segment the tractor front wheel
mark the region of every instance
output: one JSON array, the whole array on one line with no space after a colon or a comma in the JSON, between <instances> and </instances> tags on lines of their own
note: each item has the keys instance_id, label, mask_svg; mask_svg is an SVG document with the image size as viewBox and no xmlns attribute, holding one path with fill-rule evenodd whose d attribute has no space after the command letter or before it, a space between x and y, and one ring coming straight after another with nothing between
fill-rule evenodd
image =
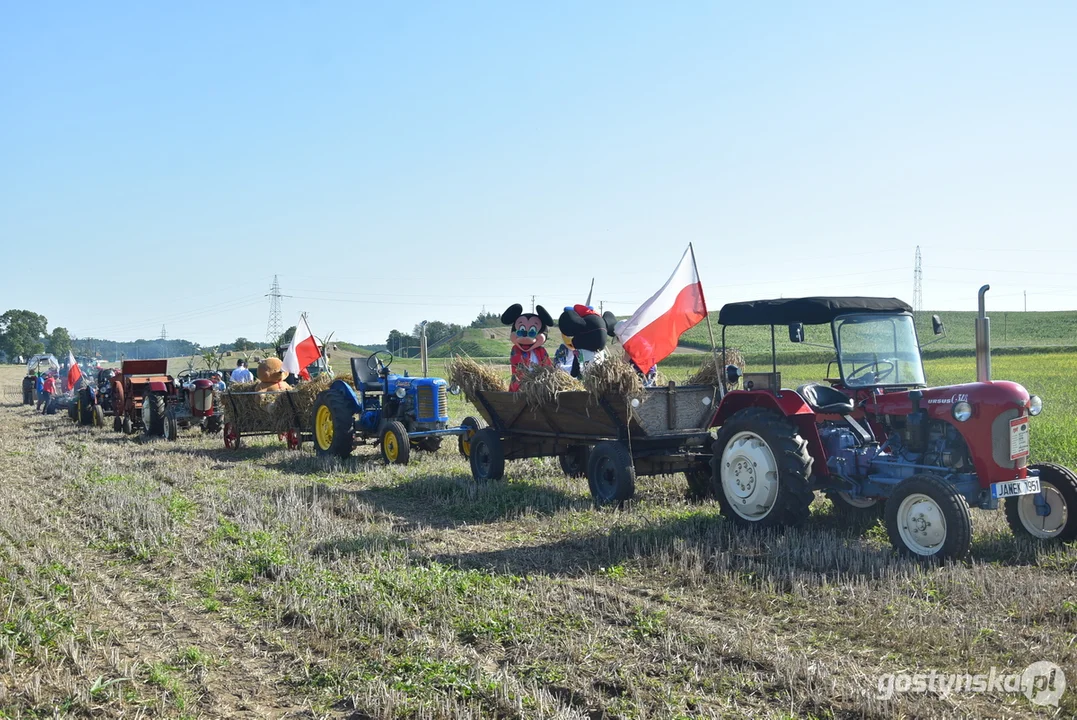
<instances>
[{"instance_id":1,"label":"tractor front wheel","mask_svg":"<svg viewBox=\"0 0 1077 720\"><path fill-rule=\"evenodd\" d=\"M313 412L314 442L316 453L321 456L329 455L344 458L350 455L354 447L353 434L353 415L344 397L331 389L322 392L318 395Z\"/></svg>"},{"instance_id":2,"label":"tractor front wheel","mask_svg":"<svg viewBox=\"0 0 1077 720\"><path fill-rule=\"evenodd\" d=\"M584 445L578 445L570 447L558 456L559 464L566 477L574 478L578 478L586 476L590 457L591 447Z\"/></svg>"},{"instance_id":3,"label":"tractor front wheel","mask_svg":"<svg viewBox=\"0 0 1077 720\"><path fill-rule=\"evenodd\" d=\"M477 432L487 427L486 423L483 419L472 416L466 416L460 426L466 429L462 434L458 436L458 450L462 456L466 459L470 458L472 440Z\"/></svg>"},{"instance_id":4,"label":"tractor front wheel","mask_svg":"<svg viewBox=\"0 0 1077 720\"><path fill-rule=\"evenodd\" d=\"M504 450L501 439L495 429L483 428L476 431L470 441L470 453L469 460L474 480L481 482L501 480L504 476L505 462Z\"/></svg>"},{"instance_id":5,"label":"tractor front wheel","mask_svg":"<svg viewBox=\"0 0 1077 720\"><path fill-rule=\"evenodd\" d=\"M123 433L129 435L134 433L134 425L132 420L129 415L125 415L122 420L121 428Z\"/></svg>"},{"instance_id":6,"label":"tractor front wheel","mask_svg":"<svg viewBox=\"0 0 1077 720\"><path fill-rule=\"evenodd\" d=\"M410 457L410 443L407 431L404 425L398 421L391 421L386 423L382 429L380 436L381 454L384 461L388 464L399 464L404 465L408 464Z\"/></svg>"},{"instance_id":7,"label":"tractor front wheel","mask_svg":"<svg viewBox=\"0 0 1077 720\"><path fill-rule=\"evenodd\" d=\"M117 414L113 416L113 428L114 432L123 432L123 427L124 419L121 415Z\"/></svg>"},{"instance_id":8,"label":"tractor front wheel","mask_svg":"<svg viewBox=\"0 0 1077 720\"><path fill-rule=\"evenodd\" d=\"M95 405L91 400L91 393L88 388L84 388L78 392L77 399L78 410L77 411L78 424L86 426L94 424L94 409Z\"/></svg>"},{"instance_id":9,"label":"tractor front wheel","mask_svg":"<svg viewBox=\"0 0 1077 720\"><path fill-rule=\"evenodd\" d=\"M93 406L93 425L100 428L105 426L105 415L103 407L99 404Z\"/></svg>"},{"instance_id":10,"label":"tractor front wheel","mask_svg":"<svg viewBox=\"0 0 1077 720\"><path fill-rule=\"evenodd\" d=\"M1039 471L1040 485L1047 512L1041 515L1035 501L1036 495L1025 495L1005 499L1005 512L1008 523L1014 535L1032 537L1039 540L1068 542L1077 539L1077 475L1065 467L1051 463L1041 463L1030 467Z\"/></svg>"},{"instance_id":11,"label":"tractor front wheel","mask_svg":"<svg viewBox=\"0 0 1077 720\"><path fill-rule=\"evenodd\" d=\"M167 441L177 441L179 428L177 418L172 410L166 410L162 420L162 435Z\"/></svg>"},{"instance_id":12,"label":"tractor front wheel","mask_svg":"<svg viewBox=\"0 0 1077 720\"><path fill-rule=\"evenodd\" d=\"M635 473L632 457L627 448L620 441L604 441L591 448L588 466L588 474L589 487L594 503L599 506L615 504L619 506L634 496Z\"/></svg>"},{"instance_id":13,"label":"tractor front wheel","mask_svg":"<svg viewBox=\"0 0 1077 720\"><path fill-rule=\"evenodd\" d=\"M723 515L740 525L748 527L778 527L797 526L808 519L814 495L810 482L813 459L809 453L807 443L788 420L774 412L759 408L748 408L733 415L723 426L713 446L712 470L713 494L717 497Z\"/></svg>"},{"instance_id":14,"label":"tractor front wheel","mask_svg":"<svg viewBox=\"0 0 1077 720\"><path fill-rule=\"evenodd\" d=\"M892 545L901 553L921 560L946 559L960 560L967 556L971 544L972 526L969 508L964 498L952 485L933 475L914 475L900 482L886 502L886 526Z\"/></svg>"}]
</instances>

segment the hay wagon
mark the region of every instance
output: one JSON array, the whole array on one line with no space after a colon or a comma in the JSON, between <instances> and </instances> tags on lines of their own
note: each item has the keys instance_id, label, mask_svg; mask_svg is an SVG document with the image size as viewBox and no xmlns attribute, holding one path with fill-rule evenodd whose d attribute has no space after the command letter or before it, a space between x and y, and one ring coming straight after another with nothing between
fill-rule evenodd
<instances>
[{"instance_id":1,"label":"hay wagon","mask_svg":"<svg viewBox=\"0 0 1077 720\"><path fill-rule=\"evenodd\" d=\"M312 432L309 426L310 411L303 412L302 403L296 391L263 392L228 389L221 393L221 402L224 412L223 438L225 447L229 449L240 449L243 437L275 435L286 443L288 448L294 450L299 449L303 442L312 440Z\"/></svg>"},{"instance_id":2,"label":"hay wagon","mask_svg":"<svg viewBox=\"0 0 1077 720\"><path fill-rule=\"evenodd\" d=\"M557 456L566 475L587 476L592 496L597 504L622 503L634 495L636 477L684 472L693 490L710 481L708 467L712 440L709 431L717 403L717 389L709 385L677 385L671 382L667 386L643 389L642 394L631 399L610 395L599 397L585 391L559 392L556 403L536 407L528 403L520 393L477 391L471 399L489 426L477 429L467 437L472 474L476 480L495 480L503 477L506 460Z\"/></svg>"}]
</instances>

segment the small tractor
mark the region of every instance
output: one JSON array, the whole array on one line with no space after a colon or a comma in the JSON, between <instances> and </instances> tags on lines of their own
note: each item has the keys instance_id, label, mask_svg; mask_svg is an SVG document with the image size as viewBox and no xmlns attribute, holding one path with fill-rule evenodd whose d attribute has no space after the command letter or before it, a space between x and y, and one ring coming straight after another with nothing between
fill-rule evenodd
<instances>
[{"instance_id":1,"label":"small tractor","mask_svg":"<svg viewBox=\"0 0 1077 720\"><path fill-rule=\"evenodd\" d=\"M222 416L217 404L215 389L212 376L219 373L209 370L188 370L179 372L173 392L167 399L167 408L165 412L164 435L169 440L176 440L176 431L180 428L188 428L198 425L205 433L218 433L222 426Z\"/></svg>"},{"instance_id":2,"label":"small tractor","mask_svg":"<svg viewBox=\"0 0 1077 720\"><path fill-rule=\"evenodd\" d=\"M387 350L380 350L368 357L351 358L351 366L358 393L342 380L336 380L316 398L313 410L313 435L317 454L347 458L359 440L379 443L383 460L390 464L408 464L412 447L418 450L433 452L438 450L444 436L458 436L460 452L466 456L468 445L466 441L482 423L474 418L466 418L461 427L450 427L447 411L447 395L460 392L455 387L450 389L445 379L392 374L389 370L395 356Z\"/></svg>"},{"instance_id":3,"label":"small tractor","mask_svg":"<svg viewBox=\"0 0 1077 720\"><path fill-rule=\"evenodd\" d=\"M990 379L990 322L983 307L987 284L980 289L976 336L977 382L943 387L928 387L910 305L895 299L843 297L788 299L726 304L719 313L724 345L727 326L770 325L772 343L772 372L742 374L732 365L725 372L730 388L743 381L743 388L725 391L712 424L721 428L713 445L710 473L688 474L696 494L716 496L724 515L742 526L775 527L795 525L807 520L815 489L825 491L839 513L883 516L891 543L903 554L922 559L960 559L969 553L972 528L969 506L994 511L1003 500L1007 522L1015 534L1047 541L1077 540L1077 474L1054 463L1029 464L1029 419L1042 413L1043 402L1017 383ZM804 324L830 324L838 376L790 390L782 388L774 350L774 327L786 324L791 342L804 342ZM935 335L943 334L942 322L932 317Z\"/></svg>"},{"instance_id":4,"label":"small tractor","mask_svg":"<svg viewBox=\"0 0 1077 720\"><path fill-rule=\"evenodd\" d=\"M101 427L105 425L106 417L114 416L114 429L119 430L120 417L115 414L112 402L113 396L112 380L116 374L116 370L105 368L99 368L95 374L94 382L84 381L79 388L75 390L75 401L71 412L73 420L80 425L90 425Z\"/></svg>"}]
</instances>

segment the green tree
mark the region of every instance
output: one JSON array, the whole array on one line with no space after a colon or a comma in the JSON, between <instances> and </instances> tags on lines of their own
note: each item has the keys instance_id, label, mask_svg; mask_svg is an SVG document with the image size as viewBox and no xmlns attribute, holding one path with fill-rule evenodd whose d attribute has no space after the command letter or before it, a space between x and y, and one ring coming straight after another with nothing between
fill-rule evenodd
<instances>
[{"instance_id":1,"label":"green tree","mask_svg":"<svg viewBox=\"0 0 1077 720\"><path fill-rule=\"evenodd\" d=\"M47 348L48 352L60 358L66 356L72 349L72 342L68 330L62 327L56 327L48 337Z\"/></svg>"},{"instance_id":2,"label":"green tree","mask_svg":"<svg viewBox=\"0 0 1077 720\"><path fill-rule=\"evenodd\" d=\"M296 326L291 326L277 339L276 344L279 347L289 345L296 330Z\"/></svg>"},{"instance_id":3,"label":"green tree","mask_svg":"<svg viewBox=\"0 0 1077 720\"><path fill-rule=\"evenodd\" d=\"M233 344L233 348L237 351L243 352L246 351L251 351L257 349L257 344L244 337L238 337Z\"/></svg>"},{"instance_id":4,"label":"green tree","mask_svg":"<svg viewBox=\"0 0 1077 720\"><path fill-rule=\"evenodd\" d=\"M47 319L42 315L26 310L9 310L0 317L0 350L5 351L10 359L20 355L27 356L44 352L45 346L43 340L46 336L47 326Z\"/></svg>"},{"instance_id":5,"label":"green tree","mask_svg":"<svg viewBox=\"0 0 1077 720\"><path fill-rule=\"evenodd\" d=\"M461 326L451 323L447 323L440 321L429 321L426 329L428 345L431 345L439 341L456 334L462 330ZM418 338L421 334L421 325L416 325L413 334Z\"/></svg>"},{"instance_id":6,"label":"green tree","mask_svg":"<svg viewBox=\"0 0 1077 720\"><path fill-rule=\"evenodd\" d=\"M478 315L476 319L471 322L470 327L475 328L500 327L502 326L500 318L500 314L492 312L483 312Z\"/></svg>"}]
</instances>

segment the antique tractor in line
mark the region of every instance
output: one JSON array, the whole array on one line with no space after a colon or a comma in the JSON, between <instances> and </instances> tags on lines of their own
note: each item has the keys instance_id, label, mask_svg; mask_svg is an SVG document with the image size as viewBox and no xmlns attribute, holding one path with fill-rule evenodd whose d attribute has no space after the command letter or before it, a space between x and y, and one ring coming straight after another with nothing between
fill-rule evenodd
<instances>
[{"instance_id":1,"label":"antique tractor in line","mask_svg":"<svg viewBox=\"0 0 1077 720\"><path fill-rule=\"evenodd\" d=\"M174 392L174 380L167 372L167 360L163 359L148 360L123 360L120 372L113 377L111 382L113 403L117 413L114 419L114 429L130 435L139 430L151 435L164 435L166 398Z\"/></svg>"},{"instance_id":2,"label":"antique tractor in line","mask_svg":"<svg viewBox=\"0 0 1077 720\"><path fill-rule=\"evenodd\" d=\"M418 450L433 452L438 450L444 437L458 435L460 452L466 456L468 445L466 439L484 423L474 418L466 418L461 427L450 427L447 411L447 395L459 392L456 388L450 389L444 379L393 374L389 370L395 356L384 349L365 358L357 357L350 360L357 391L342 380L336 380L316 398L313 410L313 435L317 454L347 457L361 440L379 443L383 460L390 464L407 464L413 447Z\"/></svg>"},{"instance_id":3,"label":"antique tractor in line","mask_svg":"<svg viewBox=\"0 0 1077 720\"><path fill-rule=\"evenodd\" d=\"M72 419L79 425L90 425L101 427L105 426L106 418L110 416L114 417L114 429L119 429L115 423L121 422L113 404L113 379L116 375L116 370L107 368L99 368L94 377L93 381L81 380L81 386L75 389L75 400L71 412Z\"/></svg>"},{"instance_id":4,"label":"antique tractor in line","mask_svg":"<svg viewBox=\"0 0 1077 720\"><path fill-rule=\"evenodd\" d=\"M716 497L724 515L742 526L778 527L805 522L816 489L826 492L839 512L882 515L891 543L902 553L919 558L963 558L970 550L972 527L969 507L994 510L1004 501L1006 519L1014 534L1045 540L1077 540L1077 474L1054 463L1029 464L1029 419L1042 413L1042 400L1017 383L990 379L990 323L983 306L987 285L979 290L979 316L976 321L977 382L928 388L910 306L896 299L833 297L773 300L728 304L720 311L723 341L730 326L770 325L772 337L772 373L744 373L731 366L725 370L731 388L743 380L743 388L725 391L711 425L721 428L714 443L709 472L688 473L698 494ZM791 342L803 342L806 324L830 324L839 376L793 390L782 388L773 343L775 326L787 325ZM937 316L932 319L936 336L944 331Z\"/></svg>"}]
</instances>

